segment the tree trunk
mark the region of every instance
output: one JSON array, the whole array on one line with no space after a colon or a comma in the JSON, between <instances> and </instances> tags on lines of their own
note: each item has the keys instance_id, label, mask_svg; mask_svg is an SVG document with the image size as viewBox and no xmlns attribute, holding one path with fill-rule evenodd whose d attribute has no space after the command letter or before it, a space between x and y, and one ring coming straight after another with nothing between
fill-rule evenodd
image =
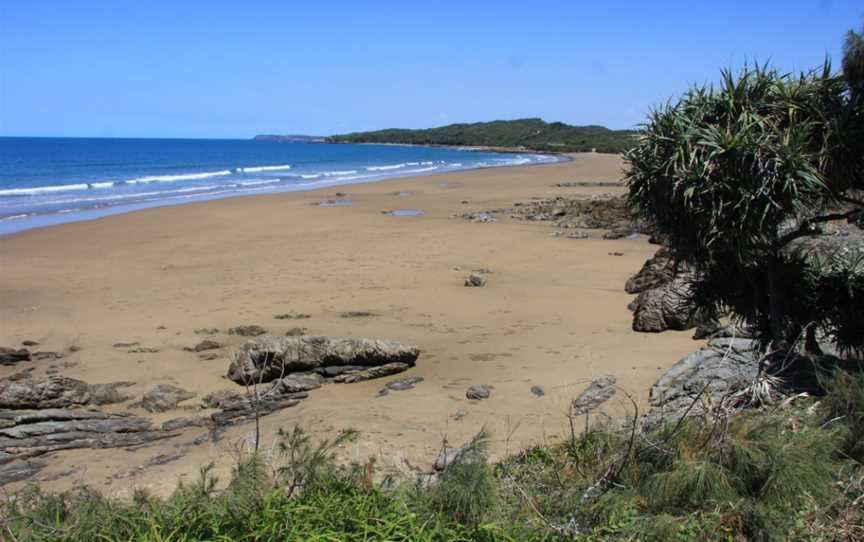
<instances>
[{"instance_id":1,"label":"tree trunk","mask_svg":"<svg viewBox=\"0 0 864 542\"><path fill-rule=\"evenodd\" d=\"M777 349L785 350L790 346L788 343L788 332L786 324L787 317L789 313L789 299L781 280L782 272L782 263L778 257L774 257L769 261L767 272L770 330L774 348Z\"/></svg>"}]
</instances>

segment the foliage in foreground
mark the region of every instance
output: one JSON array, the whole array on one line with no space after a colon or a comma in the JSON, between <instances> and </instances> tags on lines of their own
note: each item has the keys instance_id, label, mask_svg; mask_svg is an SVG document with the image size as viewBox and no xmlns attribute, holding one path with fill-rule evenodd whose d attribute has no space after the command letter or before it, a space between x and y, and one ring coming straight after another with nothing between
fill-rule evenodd
<instances>
[{"instance_id":1,"label":"foliage in foreground","mask_svg":"<svg viewBox=\"0 0 864 542\"><path fill-rule=\"evenodd\" d=\"M559 445L532 448L490 467L483 459L489 437L482 432L434 484L415 482L371 484L363 467L337 465L332 451L351 434L315 444L299 429L282 434L284 454L278 464L265 464L254 456L242 462L224 490L205 468L197 482L182 486L164 501L138 492L131 501L110 499L88 489L59 494L44 493L35 488L19 493L0 507L0 531L10 540L262 541L291 540L476 540L480 541L539 540L819 541L864 540L864 469L861 462L864 445L864 374L838 373L825 384L829 391L817 404L809 399L761 411L735 412L715 410L712 414L678 421L646 433L634 432L631 425L596 428Z\"/></svg>"}]
</instances>

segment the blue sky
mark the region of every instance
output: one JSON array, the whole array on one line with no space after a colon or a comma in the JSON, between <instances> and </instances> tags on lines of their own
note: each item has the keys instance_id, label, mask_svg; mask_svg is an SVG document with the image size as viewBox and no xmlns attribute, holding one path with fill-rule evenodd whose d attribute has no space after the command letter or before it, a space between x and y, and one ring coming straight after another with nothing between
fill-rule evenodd
<instances>
[{"instance_id":1,"label":"blue sky","mask_svg":"<svg viewBox=\"0 0 864 542\"><path fill-rule=\"evenodd\" d=\"M641 122L651 106L683 92L691 82L715 81L722 66L739 66L747 60L770 60L781 69L804 69L818 64L828 55L838 67L844 31L861 27L864 5L860 0L638 1L398 1L250 1L0 0L0 135L150 137L249 137L257 133L327 134L390 127L426 127L448 123L531 117L624 128Z\"/></svg>"}]
</instances>

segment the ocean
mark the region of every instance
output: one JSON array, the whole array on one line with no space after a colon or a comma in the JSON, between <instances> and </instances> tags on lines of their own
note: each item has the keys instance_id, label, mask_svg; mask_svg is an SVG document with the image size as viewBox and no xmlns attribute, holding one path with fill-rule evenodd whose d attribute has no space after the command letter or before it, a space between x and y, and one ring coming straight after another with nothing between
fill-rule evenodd
<instances>
[{"instance_id":1,"label":"ocean","mask_svg":"<svg viewBox=\"0 0 864 542\"><path fill-rule=\"evenodd\" d=\"M372 182L392 178L482 168L520 165L557 161L556 157L547 155L494 153L452 148L312 143L241 140L54 138L0 137L0 236L33 228L100 217L144 208L244 195L307 190L331 186Z\"/></svg>"}]
</instances>

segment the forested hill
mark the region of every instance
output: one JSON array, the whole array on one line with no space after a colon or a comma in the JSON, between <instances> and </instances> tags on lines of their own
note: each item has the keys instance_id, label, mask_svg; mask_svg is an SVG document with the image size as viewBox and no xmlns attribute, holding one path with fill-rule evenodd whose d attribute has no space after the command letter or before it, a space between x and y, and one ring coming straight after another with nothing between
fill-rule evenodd
<instances>
[{"instance_id":1,"label":"forested hill","mask_svg":"<svg viewBox=\"0 0 864 542\"><path fill-rule=\"evenodd\" d=\"M455 124L429 129L389 129L329 136L327 142L352 143L388 143L430 145L462 145L467 146L518 147L542 151L569 152L597 151L607 153L618 153L627 149L634 141L636 132L631 130L613 130L600 126L573 126L558 122L548 123L538 118L504 121L497 121L466 124Z\"/></svg>"}]
</instances>

